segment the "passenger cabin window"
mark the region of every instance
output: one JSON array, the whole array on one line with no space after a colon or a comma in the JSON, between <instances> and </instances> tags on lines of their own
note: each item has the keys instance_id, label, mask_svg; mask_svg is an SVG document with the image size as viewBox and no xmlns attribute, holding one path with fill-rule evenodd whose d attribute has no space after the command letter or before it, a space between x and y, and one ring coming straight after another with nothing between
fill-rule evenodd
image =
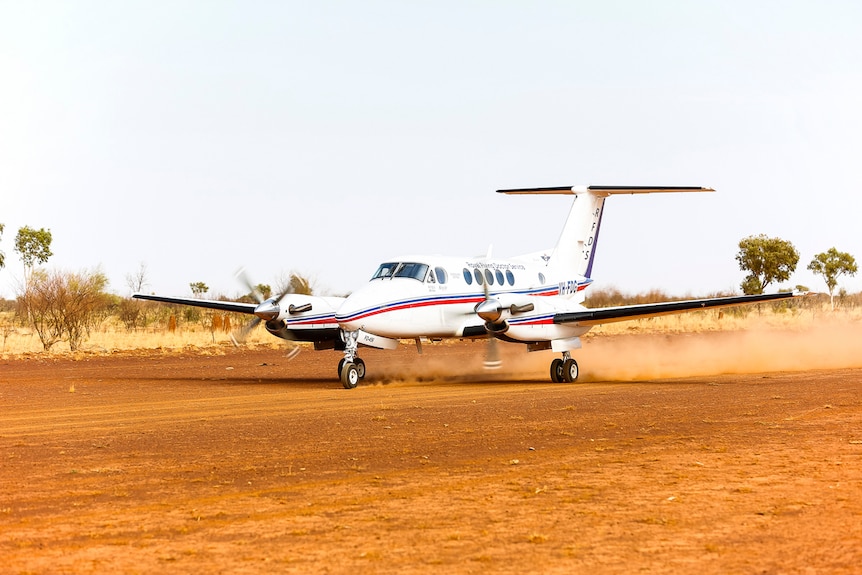
<instances>
[{"instance_id":1,"label":"passenger cabin window","mask_svg":"<svg viewBox=\"0 0 862 575\"><path fill-rule=\"evenodd\" d=\"M473 277L471 271L466 268L465 267L462 271L463 277L467 285L471 285L473 282Z\"/></svg>"},{"instance_id":2,"label":"passenger cabin window","mask_svg":"<svg viewBox=\"0 0 862 575\"><path fill-rule=\"evenodd\" d=\"M387 263L381 264L372 279L399 278L413 278L423 283L429 270L429 265L413 262L398 262L396 263Z\"/></svg>"},{"instance_id":3,"label":"passenger cabin window","mask_svg":"<svg viewBox=\"0 0 862 575\"><path fill-rule=\"evenodd\" d=\"M511 270L507 270L506 273L506 278L509 285L512 286L514 285L514 276Z\"/></svg>"},{"instance_id":4,"label":"passenger cabin window","mask_svg":"<svg viewBox=\"0 0 862 575\"><path fill-rule=\"evenodd\" d=\"M498 270L495 273L496 280L499 285L503 285L504 283L504 279L502 271Z\"/></svg>"},{"instance_id":5,"label":"passenger cabin window","mask_svg":"<svg viewBox=\"0 0 862 575\"><path fill-rule=\"evenodd\" d=\"M494 277L491 271L487 269L484 271L485 277L485 279L488 285L494 285Z\"/></svg>"},{"instance_id":6,"label":"passenger cabin window","mask_svg":"<svg viewBox=\"0 0 862 575\"><path fill-rule=\"evenodd\" d=\"M474 275L477 285L483 285L484 281L481 271L477 269L473 270Z\"/></svg>"}]
</instances>

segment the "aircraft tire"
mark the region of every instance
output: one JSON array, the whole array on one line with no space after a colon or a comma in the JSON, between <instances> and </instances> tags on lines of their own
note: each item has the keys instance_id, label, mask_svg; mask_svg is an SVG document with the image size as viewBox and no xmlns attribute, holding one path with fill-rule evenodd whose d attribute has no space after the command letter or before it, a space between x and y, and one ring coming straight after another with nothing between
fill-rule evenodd
<instances>
[{"instance_id":1,"label":"aircraft tire","mask_svg":"<svg viewBox=\"0 0 862 575\"><path fill-rule=\"evenodd\" d=\"M563 360L559 358L555 358L551 363L550 370L550 375L552 382L557 383L561 383L564 381L563 372Z\"/></svg>"},{"instance_id":2,"label":"aircraft tire","mask_svg":"<svg viewBox=\"0 0 862 575\"><path fill-rule=\"evenodd\" d=\"M343 358L339 361L337 368L337 374L339 378L341 377L342 369L347 359Z\"/></svg>"},{"instance_id":3,"label":"aircraft tire","mask_svg":"<svg viewBox=\"0 0 862 575\"><path fill-rule=\"evenodd\" d=\"M562 369L563 373L563 377L566 382L571 383L577 381L579 373L579 368L577 362L573 359L567 359L563 364Z\"/></svg>"},{"instance_id":4,"label":"aircraft tire","mask_svg":"<svg viewBox=\"0 0 862 575\"><path fill-rule=\"evenodd\" d=\"M366 374L366 368L365 363L362 359L357 357L354 361L357 369L359 380L364 379Z\"/></svg>"},{"instance_id":5,"label":"aircraft tire","mask_svg":"<svg viewBox=\"0 0 862 575\"><path fill-rule=\"evenodd\" d=\"M345 389L352 389L356 387L360 378L359 377L359 373L356 365L352 362L345 362L341 370L340 377L342 384Z\"/></svg>"}]
</instances>

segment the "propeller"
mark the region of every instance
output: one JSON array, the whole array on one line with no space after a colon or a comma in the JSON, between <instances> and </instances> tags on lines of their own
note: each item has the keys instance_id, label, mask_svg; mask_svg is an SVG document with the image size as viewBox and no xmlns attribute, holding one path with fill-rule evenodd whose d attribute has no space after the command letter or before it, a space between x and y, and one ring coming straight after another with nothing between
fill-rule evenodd
<instances>
[{"instance_id":1,"label":"propeller","mask_svg":"<svg viewBox=\"0 0 862 575\"><path fill-rule=\"evenodd\" d=\"M232 337L232 342L236 345L243 343L250 333L258 326L261 321L268 321L276 319L281 313L280 303L287 293L283 293L276 298L264 299L262 295L251 281L244 268L240 268L236 273L236 277L249 291L258 304L254 310L255 317L245 324L239 332L237 337Z\"/></svg>"},{"instance_id":2,"label":"propeller","mask_svg":"<svg viewBox=\"0 0 862 575\"><path fill-rule=\"evenodd\" d=\"M497 346L497 341L495 333L501 330L494 329L502 315L503 307L499 301L490 297L488 282L483 280L484 300L476 305L474 309L476 314L486 322L485 325L488 338L487 339L485 358L483 363L486 370L493 370L500 369L502 365Z\"/></svg>"},{"instance_id":3,"label":"propeller","mask_svg":"<svg viewBox=\"0 0 862 575\"><path fill-rule=\"evenodd\" d=\"M271 321L277 319L281 313L280 303L289 292L288 288L276 298L265 299L246 273L244 268L240 268L234 276L245 286L258 304L253 311L255 316L240 329L236 337L231 333L231 340L236 347L243 343L251 332L258 326L261 321ZM312 310L312 303L306 303L301 305L290 304L287 310L289 314L301 313ZM298 355L302 349L298 346L290 347L285 355L289 362Z\"/></svg>"}]
</instances>

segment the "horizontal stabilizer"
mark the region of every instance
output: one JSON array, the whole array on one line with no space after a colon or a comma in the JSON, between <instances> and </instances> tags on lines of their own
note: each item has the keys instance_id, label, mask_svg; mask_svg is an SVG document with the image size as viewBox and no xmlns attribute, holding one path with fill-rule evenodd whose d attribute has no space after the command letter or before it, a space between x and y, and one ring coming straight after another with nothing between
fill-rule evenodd
<instances>
[{"instance_id":1,"label":"horizontal stabilizer","mask_svg":"<svg viewBox=\"0 0 862 575\"><path fill-rule=\"evenodd\" d=\"M672 192L714 192L714 188L689 186L613 186L591 185L581 186L568 186L552 187L505 189L497 190L497 193L508 194L552 194L573 195L590 192L594 194L604 196L616 194L665 193Z\"/></svg>"}]
</instances>

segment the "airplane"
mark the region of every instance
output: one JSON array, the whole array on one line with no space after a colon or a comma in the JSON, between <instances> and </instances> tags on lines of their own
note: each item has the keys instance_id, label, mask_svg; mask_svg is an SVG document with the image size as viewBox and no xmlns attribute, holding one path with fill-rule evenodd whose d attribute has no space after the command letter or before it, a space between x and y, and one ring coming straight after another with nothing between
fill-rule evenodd
<instances>
[{"instance_id":1,"label":"airplane","mask_svg":"<svg viewBox=\"0 0 862 575\"><path fill-rule=\"evenodd\" d=\"M492 257L490 253L477 257L448 257L433 255L403 255L382 262L367 284L346 297L326 297L286 293L263 300L243 274L239 274L259 302L255 304L135 293L133 298L246 314L255 316L243 331L247 333L262 321L268 333L286 340L313 343L314 350L338 350L344 353L337 366L337 375L345 389L354 389L366 374L366 364L358 355L361 346L393 350L403 340L414 340L420 354L422 339L434 341L449 338L488 338L489 344L485 366L490 369L501 367L495 349L495 340L524 344L530 352L549 350L561 354L550 363L550 379L557 383L577 381L580 367L570 352L581 348L581 336L599 324L779 300L805 295L797 292L736 296L597 308L585 308L586 290L593 281L593 267L605 200L612 195L716 191L709 187L613 186L590 185L496 190L501 194L569 194L575 197L555 248L504 259Z\"/></svg>"}]
</instances>

